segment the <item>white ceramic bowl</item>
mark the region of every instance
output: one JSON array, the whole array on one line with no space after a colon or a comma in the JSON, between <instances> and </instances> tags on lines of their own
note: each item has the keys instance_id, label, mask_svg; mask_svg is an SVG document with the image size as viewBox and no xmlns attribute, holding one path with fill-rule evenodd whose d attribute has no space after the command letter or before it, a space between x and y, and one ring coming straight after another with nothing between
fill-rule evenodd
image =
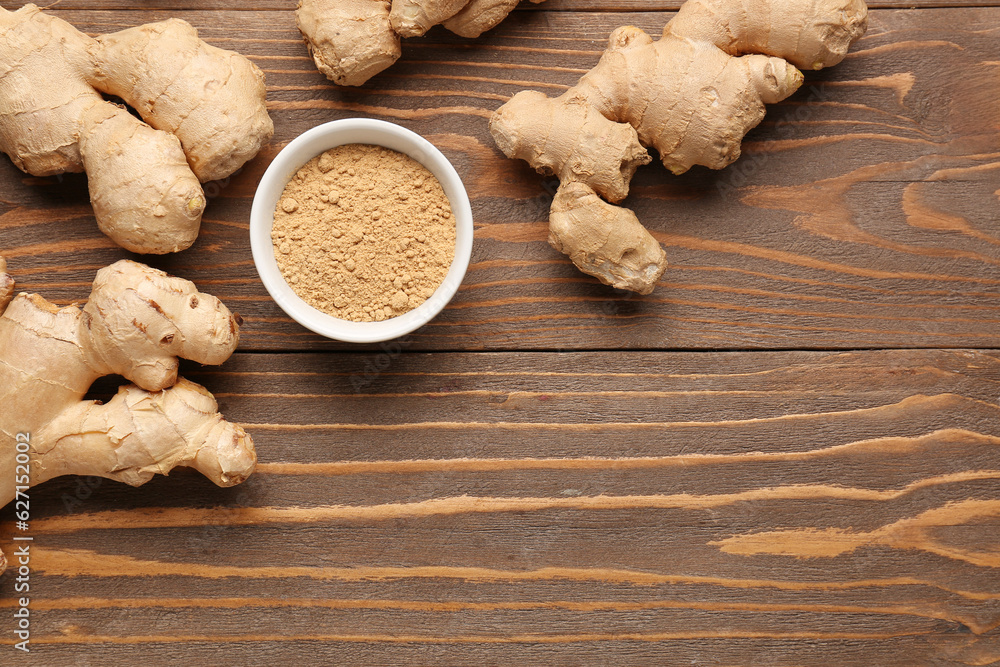
<instances>
[{"instance_id":1,"label":"white ceramic bowl","mask_svg":"<svg viewBox=\"0 0 1000 667\"><path fill-rule=\"evenodd\" d=\"M286 313L301 325L323 336L346 342L367 343L389 340L406 334L422 326L435 317L453 297L464 277L471 257L473 234L472 212L467 193L457 172L444 155L426 139L407 129L388 122L371 119L344 119L326 123L303 133L279 152L264 174L254 196L250 224L251 249L257 270L269 294ZM297 295L285 281L276 263L271 235L275 208L288 182L303 165L316 156L334 147L355 143L377 145L406 154L424 166L439 180L450 202L456 225L456 243L454 259L443 282L424 303L403 315L378 322L356 322L337 318L314 308Z\"/></svg>"}]
</instances>

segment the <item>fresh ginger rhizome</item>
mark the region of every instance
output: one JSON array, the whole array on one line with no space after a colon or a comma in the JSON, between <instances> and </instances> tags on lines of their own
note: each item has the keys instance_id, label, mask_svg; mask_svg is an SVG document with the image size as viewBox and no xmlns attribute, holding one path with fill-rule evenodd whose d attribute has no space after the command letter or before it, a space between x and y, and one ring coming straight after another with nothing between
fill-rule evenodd
<instances>
[{"instance_id":1,"label":"fresh ginger rhizome","mask_svg":"<svg viewBox=\"0 0 1000 667\"><path fill-rule=\"evenodd\" d=\"M867 8L863 0L755 0L688 0L665 28L658 42L637 27L627 26L615 30L599 63L568 91L554 99L534 90L518 93L495 113L489 126L497 145L507 156L525 160L541 173L557 175L561 183L551 205L549 242L582 270L617 288L649 294L667 267L665 252L629 209L615 205L626 198L635 169L652 161L646 147L656 148L665 167L677 175L697 164L720 170L739 158L743 136L764 118L765 106L791 96L804 82L800 69L816 70L842 62L850 46L867 31Z\"/></svg>"}]
</instances>

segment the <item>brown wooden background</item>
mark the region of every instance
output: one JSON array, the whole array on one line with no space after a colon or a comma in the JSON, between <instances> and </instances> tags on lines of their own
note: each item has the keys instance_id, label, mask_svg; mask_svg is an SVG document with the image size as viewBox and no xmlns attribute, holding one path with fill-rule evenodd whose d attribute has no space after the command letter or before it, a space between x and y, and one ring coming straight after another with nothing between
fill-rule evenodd
<instances>
[{"instance_id":1,"label":"brown wooden background","mask_svg":"<svg viewBox=\"0 0 1000 667\"><path fill-rule=\"evenodd\" d=\"M497 153L485 121L506 98L525 87L558 94L596 62L610 31L628 22L658 33L678 2L662 0L557 0L526 7L479 41L461 40L440 29L406 44L402 62L361 89L336 89L314 70L294 25L293 0L62 0L52 11L92 34L173 16L186 18L213 44L242 51L267 72L274 144L228 184L213 186L201 237L193 250L148 262L193 280L244 315L242 350L221 368L185 367L185 375L214 391L228 419L246 423L258 446L260 469L244 486L223 490L184 470L136 489L69 478L48 483L33 493L32 654L13 651L13 577L0 578L0 664L61 665L481 664L984 665L1000 663L1000 44L1000 2L975 0L875 2L868 34L838 68L807 75L807 84L747 138L743 160L727 170L672 177L656 164L640 171L629 204L666 247L672 265L651 297L618 294L582 275L545 243L550 182ZM297 134L326 120L361 115L393 120L427 136L454 161L473 198L477 237L467 282L444 314L416 333L383 349L330 343L293 324L267 297L252 265L246 228L254 186L274 153ZM96 231L83 177L29 178L0 161L0 247L21 287L64 304L84 298L96 269L127 255ZM12 510L5 509L0 543L10 545ZM116 383L103 380L94 395L110 394Z\"/></svg>"}]
</instances>

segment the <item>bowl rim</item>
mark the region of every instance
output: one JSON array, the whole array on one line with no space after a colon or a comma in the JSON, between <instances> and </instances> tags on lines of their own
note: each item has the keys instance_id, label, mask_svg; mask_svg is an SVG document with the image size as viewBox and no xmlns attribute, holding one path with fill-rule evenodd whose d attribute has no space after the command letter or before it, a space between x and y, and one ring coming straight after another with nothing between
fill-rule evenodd
<instances>
[{"instance_id":1,"label":"bowl rim","mask_svg":"<svg viewBox=\"0 0 1000 667\"><path fill-rule=\"evenodd\" d=\"M392 340L416 330L437 316L456 294L470 263L474 230L471 206L465 186L453 165L436 146L412 130L388 121L364 118L348 118L325 122L299 135L280 150L265 171L254 193L249 226L252 255L257 272L270 296L284 312L301 325L316 333L335 340L354 343L371 343ZM355 322L334 317L317 309L306 302L286 283L278 268L271 239L274 210L289 180L305 163L329 149L355 143L377 145L404 153L428 169L440 182L450 202L456 227L455 255L445 278L432 295L418 307L402 315L377 322Z\"/></svg>"}]
</instances>

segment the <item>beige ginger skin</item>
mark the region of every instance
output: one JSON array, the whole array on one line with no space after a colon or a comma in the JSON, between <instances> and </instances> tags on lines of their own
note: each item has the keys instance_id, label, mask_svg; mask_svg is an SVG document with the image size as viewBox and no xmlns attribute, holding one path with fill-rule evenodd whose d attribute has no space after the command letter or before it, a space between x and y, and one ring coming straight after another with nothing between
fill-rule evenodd
<instances>
[{"instance_id":1,"label":"beige ginger skin","mask_svg":"<svg viewBox=\"0 0 1000 667\"><path fill-rule=\"evenodd\" d=\"M17 485L31 486L65 474L100 476L137 486L180 465L195 468L221 487L244 481L255 469L256 455L251 439L240 426L228 422L219 414L216 401L205 388L177 376L178 356L205 364L221 364L237 348L239 320L215 297L198 292L192 283L125 259L99 271L87 304L60 308L37 295L21 293L14 298L14 283L0 257L0 466L0 508L15 499ZM135 384L122 387L107 404L82 399L98 377L118 373ZM16 460L19 441L21 451L27 450L29 476Z\"/></svg>"},{"instance_id":2,"label":"beige ginger skin","mask_svg":"<svg viewBox=\"0 0 1000 667\"><path fill-rule=\"evenodd\" d=\"M0 150L25 172L41 177L86 170L95 216L102 231L120 245L133 252L161 254L186 249L196 240L206 200L200 183L229 176L259 151L273 135L273 124L266 111L263 73L244 56L205 44L187 22L172 19L93 38L30 4L13 12L0 8ZM101 93L118 96L136 109L146 122L139 121L124 108L104 100Z\"/></svg>"},{"instance_id":3,"label":"beige ginger skin","mask_svg":"<svg viewBox=\"0 0 1000 667\"><path fill-rule=\"evenodd\" d=\"M666 267L666 253L630 210L615 205L628 195L630 181L637 168L652 161L646 147L655 148L666 168L679 175L696 164L720 170L739 158L743 136L764 118L766 104L779 102L794 93L804 81L800 69L819 69L839 63L867 27L867 8L863 0L688 0L664 29L659 41L632 26L616 29L599 63L568 91L554 99L530 90L517 94L494 114L489 127L497 145L508 157L523 159L540 172L555 175L562 181L551 206L549 243L569 256L579 269L617 288L650 294Z\"/></svg>"},{"instance_id":4,"label":"beige ginger skin","mask_svg":"<svg viewBox=\"0 0 1000 667\"><path fill-rule=\"evenodd\" d=\"M331 80L340 85L359 86L397 61L401 55L401 38L421 36L438 23L460 36L474 38L500 24L521 0L298 0L297 22L318 69ZM537 4L545 0L530 0Z\"/></svg>"}]
</instances>

